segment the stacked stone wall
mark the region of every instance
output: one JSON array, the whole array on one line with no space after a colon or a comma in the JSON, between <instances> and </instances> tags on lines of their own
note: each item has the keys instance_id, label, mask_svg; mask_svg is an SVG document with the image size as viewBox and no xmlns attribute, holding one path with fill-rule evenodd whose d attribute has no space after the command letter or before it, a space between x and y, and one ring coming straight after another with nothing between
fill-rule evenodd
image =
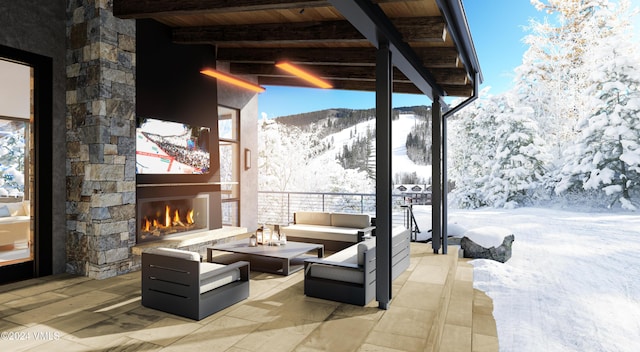
<instances>
[{"instance_id":1,"label":"stacked stone wall","mask_svg":"<svg viewBox=\"0 0 640 352\"><path fill-rule=\"evenodd\" d=\"M66 147L67 151L66 178L67 272L98 278L110 277L138 269L139 262L132 258L131 247L135 245L135 211L136 203L135 154L135 21L115 18L112 11L112 0L67 0L67 46L66 69L67 80L66 95L67 112L66 119Z\"/></svg>"}]
</instances>

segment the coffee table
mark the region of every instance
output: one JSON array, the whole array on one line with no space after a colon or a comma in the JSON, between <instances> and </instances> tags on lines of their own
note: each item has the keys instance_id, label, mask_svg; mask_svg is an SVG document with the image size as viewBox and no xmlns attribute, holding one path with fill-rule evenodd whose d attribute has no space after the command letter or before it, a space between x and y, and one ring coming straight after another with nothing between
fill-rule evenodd
<instances>
[{"instance_id":1,"label":"coffee table","mask_svg":"<svg viewBox=\"0 0 640 352\"><path fill-rule=\"evenodd\" d=\"M285 245L276 246L260 245L254 247L250 247L247 240L239 240L217 245L207 248L207 261L218 263L227 264L241 260L250 261L250 270L278 274L286 276L302 269L304 265L305 254L317 249L317 257L320 258L324 257L324 245L318 244L288 241ZM227 252L231 254L213 256L214 251Z\"/></svg>"}]
</instances>

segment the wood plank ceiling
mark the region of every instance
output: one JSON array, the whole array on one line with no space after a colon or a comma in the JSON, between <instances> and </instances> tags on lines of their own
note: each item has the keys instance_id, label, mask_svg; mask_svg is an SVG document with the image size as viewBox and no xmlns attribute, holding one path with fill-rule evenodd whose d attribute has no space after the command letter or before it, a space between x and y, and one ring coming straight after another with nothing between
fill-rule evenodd
<instances>
[{"instance_id":1,"label":"wood plank ceiling","mask_svg":"<svg viewBox=\"0 0 640 352\"><path fill-rule=\"evenodd\" d=\"M335 89L375 91L375 49L327 0L182 0L114 0L114 13L117 17L138 19L151 18L172 28L174 42L182 44L209 44L217 46L217 60L228 63L230 73L238 75L254 75L260 85L298 86L303 87L308 86L305 82L275 67L275 63L286 60L299 65L330 82ZM472 70L465 67L460 59L460 54L449 34L447 26L435 0L373 0L384 12L394 25L406 43L413 49L424 66L447 96L469 97L473 94ZM422 94L397 68L394 72L394 92L401 93Z\"/></svg>"}]
</instances>

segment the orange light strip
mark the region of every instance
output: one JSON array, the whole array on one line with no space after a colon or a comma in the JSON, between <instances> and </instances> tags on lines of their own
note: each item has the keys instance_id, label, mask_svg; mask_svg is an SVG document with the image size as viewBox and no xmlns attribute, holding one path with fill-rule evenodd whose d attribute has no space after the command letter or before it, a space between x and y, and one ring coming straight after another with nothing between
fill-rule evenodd
<instances>
[{"instance_id":1,"label":"orange light strip","mask_svg":"<svg viewBox=\"0 0 640 352\"><path fill-rule=\"evenodd\" d=\"M200 73L220 80L248 90L260 93L264 92L266 89L263 87L255 84L232 76L212 69L203 69Z\"/></svg>"},{"instance_id":2,"label":"orange light strip","mask_svg":"<svg viewBox=\"0 0 640 352\"><path fill-rule=\"evenodd\" d=\"M303 70L296 66L295 66L288 62L281 62L276 64L276 67L280 68L291 74L292 74L316 86L324 89L333 88L331 84L319 78L308 72Z\"/></svg>"}]
</instances>

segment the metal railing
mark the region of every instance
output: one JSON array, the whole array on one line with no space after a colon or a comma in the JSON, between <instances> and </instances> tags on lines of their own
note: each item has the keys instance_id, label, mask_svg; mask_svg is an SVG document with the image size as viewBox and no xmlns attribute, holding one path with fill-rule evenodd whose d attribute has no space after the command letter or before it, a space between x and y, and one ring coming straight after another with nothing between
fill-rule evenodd
<instances>
[{"instance_id":1,"label":"metal railing","mask_svg":"<svg viewBox=\"0 0 640 352\"><path fill-rule=\"evenodd\" d=\"M352 193L304 192L290 192L258 191L258 222L262 224L266 223L279 224L288 224L293 222L293 213L300 211L312 211L354 213L363 213L375 217L376 213L376 194ZM392 205L393 225L402 225L407 223L406 205L406 195L392 195Z\"/></svg>"}]
</instances>

